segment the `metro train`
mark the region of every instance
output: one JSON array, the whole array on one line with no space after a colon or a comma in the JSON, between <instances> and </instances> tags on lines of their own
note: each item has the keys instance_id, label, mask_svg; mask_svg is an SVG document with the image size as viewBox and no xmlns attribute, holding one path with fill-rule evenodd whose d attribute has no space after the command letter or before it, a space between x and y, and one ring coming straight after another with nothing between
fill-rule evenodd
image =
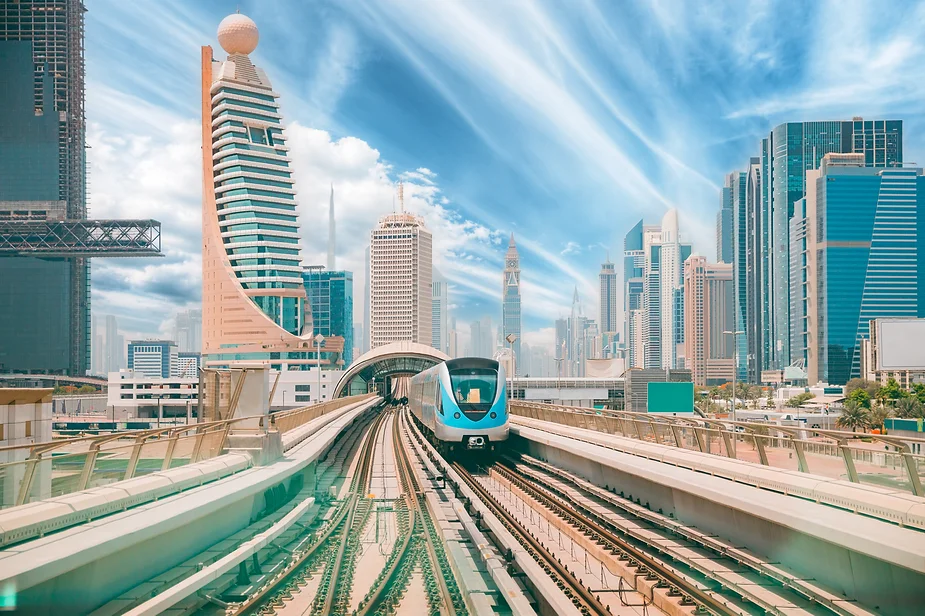
<instances>
[{"instance_id":1,"label":"metro train","mask_svg":"<svg viewBox=\"0 0 925 616\"><path fill-rule=\"evenodd\" d=\"M503 368L497 361L481 358L461 358L448 360L410 378L408 401L412 414L438 449L448 453L459 451L492 451L496 445L508 439L509 431L505 373Z\"/></svg>"}]
</instances>

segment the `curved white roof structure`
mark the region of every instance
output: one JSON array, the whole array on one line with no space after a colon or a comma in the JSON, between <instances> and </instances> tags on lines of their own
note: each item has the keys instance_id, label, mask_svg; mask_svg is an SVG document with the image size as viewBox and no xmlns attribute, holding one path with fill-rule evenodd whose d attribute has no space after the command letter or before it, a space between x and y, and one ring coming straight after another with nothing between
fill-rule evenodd
<instances>
[{"instance_id":1,"label":"curved white roof structure","mask_svg":"<svg viewBox=\"0 0 925 616\"><path fill-rule=\"evenodd\" d=\"M406 341L387 344L373 349L355 360L336 385L334 397L339 397L348 394L350 383L356 379L361 379L364 383L364 391L367 384L374 379L380 382L389 376L416 374L436 364L451 359L444 353L427 345Z\"/></svg>"}]
</instances>

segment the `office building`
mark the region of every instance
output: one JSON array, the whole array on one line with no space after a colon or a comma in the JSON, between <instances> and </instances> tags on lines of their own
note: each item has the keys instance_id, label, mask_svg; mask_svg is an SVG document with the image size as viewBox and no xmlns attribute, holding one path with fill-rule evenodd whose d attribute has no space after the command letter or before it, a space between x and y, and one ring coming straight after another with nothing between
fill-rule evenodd
<instances>
[{"instance_id":1,"label":"office building","mask_svg":"<svg viewBox=\"0 0 925 616\"><path fill-rule=\"evenodd\" d=\"M501 336L505 347L512 346L515 359L515 368L519 370L521 343L522 345L520 275L519 256L512 232L505 257L505 265L502 278L502 329ZM517 338L511 346L506 342L508 335L513 335Z\"/></svg>"},{"instance_id":2,"label":"office building","mask_svg":"<svg viewBox=\"0 0 925 616\"><path fill-rule=\"evenodd\" d=\"M624 337L627 342L627 367L644 367L642 328L645 261L643 220L640 220L626 235L624 241L624 259L623 276L624 296Z\"/></svg>"},{"instance_id":3,"label":"office building","mask_svg":"<svg viewBox=\"0 0 925 616\"><path fill-rule=\"evenodd\" d=\"M202 346L202 310L190 310L180 312L175 315L174 326L174 339L177 343L178 347L181 352L191 352L200 353Z\"/></svg>"},{"instance_id":4,"label":"office building","mask_svg":"<svg viewBox=\"0 0 925 616\"><path fill-rule=\"evenodd\" d=\"M733 200L735 187L730 185L732 178L727 177L726 185L721 188L721 200L719 212L717 213L716 228L716 262L725 263L732 263L734 258L734 235L735 213Z\"/></svg>"},{"instance_id":5,"label":"office building","mask_svg":"<svg viewBox=\"0 0 925 616\"><path fill-rule=\"evenodd\" d=\"M806 172L807 197L797 201L797 211L790 228L792 232L791 261L794 266L791 293L800 301L794 302L792 328L800 333L793 338L794 354L805 362L808 381L841 384L861 375L861 341L869 336L870 321L891 318L913 318L925 316L925 286L919 282L925 271L925 179L920 168L885 167L877 168L865 166L869 159L868 152L851 154L826 154L819 169Z\"/></svg>"},{"instance_id":6,"label":"office building","mask_svg":"<svg viewBox=\"0 0 925 616\"><path fill-rule=\"evenodd\" d=\"M348 271L330 271L318 266L308 266L303 268L302 279L311 311L314 334L320 334L326 338L335 337L344 338L344 347L342 358L344 367L352 363L354 342L353 317L354 296L353 291L353 273Z\"/></svg>"},{"instance_id":7,"label":"office building","mask_svg":"<svg viewBox=\"0 0 925 616\"><path fill-rule=\"evenodd\" d=\"M663 218L661 225L644 225L641 220L626 237L624 247L625 326L628 368L684 367L684 327L683 262L691 253L691 245L680 242L680 237L677 210L670 210Z\"/></svg>"},{"instance_id":8,"label":"office building","mask_svg":"<svg viewBox=\"0 0 925 616\"><path fill-rule=\"evenodd\" d=\"M457 326L457 319L451 315L449 324L448 345L447 353L451 359L460 357L459 338L459 334Z\"/></svg>"},{"instance_id":9,"label":"office building","mask_svg":"<svg viewBox=\"0 0 925 616\"><path fill-rule=\"evenodd\" d=\"M684 262L685 326L685 359L695 384L709 386L732 382L734 375L734 336L723 332L733 332L734 317L733 266L728 263L709 263L705 257L695 254Z\"/></svg>"},{"instance_id":10,"label":"office building","mask_svg":"<svg viewBox=\"0 0 925 616\"><path fill-rule=\"evenodd\" d=\"M177 372L176 376L180 378L198 378L199 370L201 366L201 354L194 352L189 352L179 351L177 355Z\"/></svg>"},{"instance_id":11,"label":"office building","mask_svg":"<svg viewBox=\"0 0 925 616\"><path fill-rule=\"evenodd\" d=\"M174 341L158 340L137 340L128 342L128 369L142 375L153 378L168 378L178 376L179 368L177 345Z\"/></svg>"},{"instance_id":12,"label":"office building","mask_svg":"<svg viewBox=\"0 0 925 616\"><path fill-rule=\"evenodd\" d=\"M0 222L81 220L86 218L86 185L83 42L85 9L82 0L28 0L0 3L0 189ZM89 262L84 258L48 256L41 258L26 256L0 257L0 372L25 372L82 375L90 368Z\"/></svg>"},{"instance_id":13,"label":"office building","mask_svg":"<svg viewBox=\"0 0 925 616\"><path fill-rule=\"evenodd\" d=\"M486 316L479 320L473 321L470 325L470 343L467 356L476 357L493 358L497 347L496 338L496 331L492 324L491 318Z\"/></svg>"},{"instance_id":14,"label":"office building","mask_svg":"<svg viewBox=\"0 0 925 616\"><path fill-rule=\"evenodd\" d=\"M255 23L243 14L232 14L219 24L218 39L228 57L214 60L212 47L202 47L203 226L203 275L202 312L203 362L206 367L227 367L242 363L260 363L274 369L301 369L311 365L334 364L343 348L343 340L326 340L323 358L315 357L302 276L298 214L286 136L282 126L278 97L266 73L252 63L249 55L257 46L259 35Z\"/></svg>"},{"instance_id":15,"label":"office building","mask_svg":"<svg viewBox=\"0 0 925 616\"><path fill-rule=\"evenodd\" d=\"M432 237L422 218L404 211L403 186L399 184L399 211L382 217L377 226L371 233L369 274L370 292L368 300L370 307L370 344L373 349L392 342L409 341L430 346L432 339Z\"/></svg>"},{"instance_id":16,"label":"office building","mask_svg":"<svg viewBox=\"0 0 925 616\"><path fill-rule=\"evenodd\" d=\"M155 376L136 370L126 369L108 374L107 405L115 419L185 417L191 420L197 416L199 399L199 376Z\"/></svg>"},{"instance_id":17,"label":"office building","mask_svg":"<svg viewBox=\"0 0 925 616\"><path fill-rule=\"evenodd\" d=\"M877 168L894 167L902 163L902 120L865 121L861 117L849 121L796 122L777 125L762 142L761 175L766 180L762 182L762 222L767 224L767 251L761 255L768 264L768 276L762 280L762 309L768 320L762 323L762 363L760 370L781 370L791 363L790 308L790 225L795 203L806 195L805 173L818 168L824 155L831 153L855 153L863 156L864 165Z\"/></svg>"},{"instance_id":18,"label":"office building","mask_svg":"<svg viewBox=\"0 0 925 616\"><path fill-rule=\"evenodd\" d=\"M363 321L363 343L361 348L363 353L370 351L371 347L371 340L370 295L370 247L368 244L365 251L364 271L365 275L363 301L364 308Z\"/></svg>"},{"instance_id":19,"label":"office building","mask_svg":"<svg viewBox=\"0 0 925 616\"><path fill-rule=\"evenodd\" d=\"M747 231L748 201L747 197L748 179L748 172L735 171L726 176L725 189L729 189L729 199L732 217L731 234L731 258L721 261L733 264L734 326L734 331L746 332L747 298ZM736 371L737 380L748 381L747 372L748 340L744 333L736 337L737 352L736 357L737 362Z\"/></svg>"},{"instance_id":20,"label":"office building","mask_svg":"<svg viewBox=\"0 0 925 616\"><path fill-rule=\"evenodd\" d=\"M448 352L449 342L449 327L448 320L449 316L448 293L448 285L446 280L440 275L438 271L434 270L432 286L432 317L431 346L434 348L444 352Z\"/></svg>"},{"instance_id":21,"label":"office building","mask_svg":"<svg viewBox=\"0 0 925 616\"><path fill-rule=\"evenodd\" d=\"M620 291L615 266L609 259L609 254L607 261L601 265L601 269L599 273L599 299L600 313L599 326L603 339L607 342L618 338L619 326L618 320L619 308L619 299Z\"/></svg>"},{"instance_id":22,"label":"office building","mask_svg":"<svg viewBox=\"0 0 925 616\"><path fill-rule=\"evenodd\" d=\"M160 252L160 223L152 220L87 220L84 91L84 4L82 0L23 0L0 2L0 204L0 238L5 249L0 257L0 278L4 286L0 298L0 371L84 375L91 369L91 329L89 257L159 256Z\"/></svg>"},{"instance_id":23,"label":"office building","mask_svg":"<svg viewBox=\"0 0 925 616\"><path fill-rule=\"evenodd\" d=\"M760 383L760 375L764 361L764 342L767 338L765 325L769 319L766 311L767 305L762 301L764 285L768 270L768 260L763 256L767 254L768 226L764 218L766 210L763 206L761 157L751 157L746 177L745 234L745 307L744 327L746 343L746 381L752 383ZM765 140L762 144L763 149L767 145Z\"/></svg>"}]
</instances>

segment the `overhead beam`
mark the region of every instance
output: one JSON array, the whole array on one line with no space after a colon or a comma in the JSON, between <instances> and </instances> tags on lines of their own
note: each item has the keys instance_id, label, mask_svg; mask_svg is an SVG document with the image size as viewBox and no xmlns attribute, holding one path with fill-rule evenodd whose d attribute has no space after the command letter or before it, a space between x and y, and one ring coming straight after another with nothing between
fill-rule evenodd
<instances>
[{"instance_id":1,"label":"overhead beam","mask_svg":"<svg viewBox=\"0 0 925 616\"><path fill-rule=\"evenodd\" d=\"M161 222L154 220L71 220L55 221L15 220L0 220L0 256L67 257L154 257L163 256L161 252Z\"/></svg>"}]
</instances>

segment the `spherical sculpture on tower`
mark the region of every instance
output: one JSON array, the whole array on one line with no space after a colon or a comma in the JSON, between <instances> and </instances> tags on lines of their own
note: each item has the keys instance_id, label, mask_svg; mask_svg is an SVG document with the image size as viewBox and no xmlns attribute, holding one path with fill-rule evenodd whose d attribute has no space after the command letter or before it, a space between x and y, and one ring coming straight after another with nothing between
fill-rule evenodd
<instances>
[{"instance_id":1,"label":"spherical sculpture on tower","mask_svg":"<svg viewBox=\"0 0 925 616\"><path fill-rule=\"evenodd\" d=\"M229 54L249 54L256 49L259 39L259 33L255 22L243 14L237 13L230 15L223 19L218 28L217 37L222 48Z\"/></svg>"}]
</instances>

